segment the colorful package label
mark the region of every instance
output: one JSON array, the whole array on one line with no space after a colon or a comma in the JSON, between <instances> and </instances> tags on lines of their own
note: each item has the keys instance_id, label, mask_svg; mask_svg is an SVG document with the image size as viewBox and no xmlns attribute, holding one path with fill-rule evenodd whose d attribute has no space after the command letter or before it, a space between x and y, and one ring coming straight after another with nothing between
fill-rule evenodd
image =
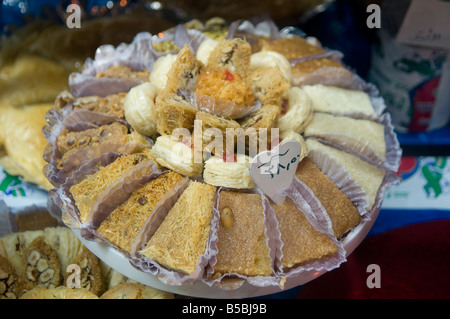
<instances>
[{"instance_id":1,"label":"colorful package label","mask_svg":"<svg viewBox=\"0 0 450 319\"><path fill-rule=\"evenodd\" d=\"M398 173L403 179L400 183L389 188L386 193L382 206L382 208L397 209L415 209L413 210L426 209L450 210L450 157L403 157L401 161Z\"/></svg>"},{"instance_id":2,"label":"colorful package label","mask_svg":"<svg viewBox=\"0 0 450 319\"><path fill-rule=\"evenodd\" d=\"M48 193L47 191L35 185L23 181L20 177L8 174L0 165L0 200L4 201L8 207L19 209L29 207L34 205L39 206L47 206Z\"/></svg>"}]
</instances>

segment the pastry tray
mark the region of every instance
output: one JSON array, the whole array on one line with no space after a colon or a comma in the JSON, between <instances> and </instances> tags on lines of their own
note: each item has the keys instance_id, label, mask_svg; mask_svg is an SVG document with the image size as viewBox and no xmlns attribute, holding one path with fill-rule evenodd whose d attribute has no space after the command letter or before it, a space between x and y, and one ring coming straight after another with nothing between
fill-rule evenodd
<instances>
[{"instance_id":1,"label":"pastry tray","mask_svg":"<svg viewBox=\"0 0 450 319\"><path fill-rule=\"evenodd\" d=\"M325 273L327 270L318 271L314 270L301 273L297 276L288 278L284 285L283 289L277 286L265 287L260 287L254 286L246 282L239 289L230 290L208 285L200 281L194 283L182 284L178 286L174 286L166 284L161 281L155 276L141 271L132 266L128 259L106 242L99 242L86 240L81 235L80 229L71 229L74 233L88 249L109 266L131 279L154 288L180 295L200 298L223 299L237 299L257 297L278 293L307 283ZM379 213L379 208L371 212L370 217L362 222L357 226L342 240L343 246L346 252L346 257L348 257L364 239L372 227Z\"/></svg>"}]
</instances>

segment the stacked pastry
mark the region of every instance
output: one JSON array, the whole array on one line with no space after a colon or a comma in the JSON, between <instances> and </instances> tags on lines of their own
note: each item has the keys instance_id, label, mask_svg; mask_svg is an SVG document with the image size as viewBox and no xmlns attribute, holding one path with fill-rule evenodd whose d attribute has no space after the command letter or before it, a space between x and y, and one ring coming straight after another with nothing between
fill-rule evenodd
<instances>
[{"instance_id":1,"label":"stacked pastry","mask_svg":"<svg viewBox=\"0 0 450 319\"><path fill-rule=\"evenodd\" d=\"M258 28L247 21L233 24L220 34L206 33L198 23L181 25L155 36L145 33L138 34L132 43L114 48L101 46L95 59L88 61L83 72L72 74L69 79L71 91L59 94L54 107L47 115L50 125L43 129L49 143L45 153L46 175L55 188L50 191L51 198L62 210L64 220L69 226L82 229L83 237L92 240L103 240L123 254L137 269L157 276L163 281L172 285L198 281L231 288L246 282L258 286L279 285L305 270L332 270L345 261L346 253L341 242L352 229L371 216L380 206L386 188L396 182L395 175L401 152L383 103L372 86L363 81L342 64L339 53L323 48L317 40L279 32L263 35ZM291 186L285 192L286 200L276 203L257 186L249 171L250 163L259 152L276 148L283 140L294 140L301 144L300 161Z\"/></svg>"}]
</instances>

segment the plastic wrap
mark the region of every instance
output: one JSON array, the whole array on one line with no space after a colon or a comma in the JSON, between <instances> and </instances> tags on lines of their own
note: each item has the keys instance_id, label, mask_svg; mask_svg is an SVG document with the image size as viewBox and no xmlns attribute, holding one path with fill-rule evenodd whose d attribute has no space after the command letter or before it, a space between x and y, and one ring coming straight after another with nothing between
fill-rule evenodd
<instances>
[{"instance_id":1,"label":"plastic wrap","mask_svg":"<svg viewBox=\"0 0 450 319\"><path fill-rule=\"evenodd\" d=\"M109 45L103 45L97 49L94 59L87 59L84 70L80 73L72 73L69 78L69 86L72 92L75 97L88 96L94 95L103 96L123 92L127 92L133 87L143 82L139 79L131 77L97 77L98 74L113 65L123 65L137 71L144 70L152 71L154 63L158 57L170 53L174 54L177 51L172 51L164 53L158 52L152 44L164 41L173 41L175 45L181 48L187 43L195 53L200 44L207 36L196 30L191 29L187 30L183 25L179 25L171 30L157 35L153 35L147 32L138 33L130 44L122 44L116 47Z\"/></svg>"}]
</instances>

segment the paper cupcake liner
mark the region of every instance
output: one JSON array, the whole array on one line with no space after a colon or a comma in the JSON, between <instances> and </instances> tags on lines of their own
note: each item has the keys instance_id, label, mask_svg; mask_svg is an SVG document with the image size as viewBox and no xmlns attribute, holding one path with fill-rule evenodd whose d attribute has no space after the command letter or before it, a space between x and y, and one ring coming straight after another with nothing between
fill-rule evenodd
<instances>
[{"instance_id":1,"label":"paper cupcake liner","mask_svg":"<svg viewBox=\"0 0 450 319\"><path fill-rule=\"evenodd\" d=\"M49 191L49 198L47 206L50 214L62 221L70 227L77 228L81 228L80 214L71 194L69 190L70 187L80 182L89 175L94 173L99 170L99 166L105 166L112 162L122 154L116 153L103 153L100 157L90 160L82 165L75 171L71 175L67 180L56 188Z\"/></svg>"},{"instance_id":2,"label":"paper cupcake liner","mask_svg":"<svg viewBox=\"0 0 450 319\"><path fill-rule=\"evenodd\" d=\"M331 221L325 209L312 191L301 181L296 177L295 177L291 186L283 192L284 194L290 198L304 215L312 226L319 232L328 236L337 248L337 251L335 255L322 261L316 261L304 265L296 266L286 269L281 265L279 270L281 274L287 278L297 275L305 271L315 270L318 271L325 270L330 271L340 266L340 264L346 261L346 253L341 242L334 236L334 234Z\"/></svg>"},{"instance_id":3,"label":"paper cupcake liner","mask_svg":"<svg viewBox=\"0 0 450 319\"><path fill-rule=\"evenodd\" d=\"M376 166L386 170L397 171L399 166L402 154L402 150L399 143L391 123L391 118L389 113L385 113L374 121L384 125L384 133L386 149L385 155L381 156L374 146L369 142L358 136L339 132L329 132L321 134L316 134L312 137L327 145L332 146L336 148L353 154Z\"/></svg>"},{"instance_id":4,"label":"paper cupcake liner","mask_svg":"<svg viewBox=\"0 0 450 319\"><path fill-rule=\"evenodd\" d=\"M314 163L320 171L326 175L350 200L357 209L360 215L362 216L366 214L369 206L368 198L366 192L353 180L345 169L334 160L321 152L314 150L309 150L308 156Z\"/></svg>"},{"instance_id":5,"label":"paper cupcake liner","mask_svg":"<svg viewBox=\"0 0 450 319\"><path fill-rule=\"evenodd\" d=\"M261 102L258 100L255 101L254 105L248 106L239 105L230 101L223 100L217 99L211 96L197 94L185 88L182 88L178 90L177 94L196 107L200 110L219 116L236 120L236 119L240 119L256 111L261 108Z\"/></svg>"},{"instance_id":6,"label":"paper cupcake liner","mask_svg":"<svg viewBox=\"0 0 450 319\"><path fill-rule=\"evenodd\" d=\"M347 171L338 163L327 155L319 151L314 150L310 150L308 155L321 171L331 179L336 185L351 201L357 208L359 213L364 217L368 212L372 212L380 207L386 190L390 187L400 182L402 178L391 171L385 170L385 175L376 195L374 203L372 207L369 207L367 193L352 179Z\"/></svg>"},{"instance_id":7,"label":"paper cupcake liner","mask_svg":"<svg viewBox=\"0 0 450 319\"><path fill-rule=\"evenodd\" d=\"M199 31L191 29L187 30L183 25L177 25L176 27L168 31L162 33L162 37L145 32L138 33L130 44L122 44L116 47L109 45L104 45L99 47L96 52L94 60L90 59L86 60L84 70L80 73L72 73L69 78L69 86L72 93L75 97L90 96L90 95L105 96L116 93L127 92L133 87L141 83L140 79L129 77L112 78L110 77L97 77L97 74L105 70L111 66L117 64L126 66L136 71L146 70L151 71L154 63L158 57L168 54L176 54L178 51L173 51L161 53L154 49L153 44L164 41L171 40L181 49L185 44L189 44L191 49L196 52L200 44L207 36Z\"/></svg>"},{"instance_id":8,"label":"paper cupcake liner","mask_svg":"<svg viewBox=\"0 0 450 319\"><path fill-rule=\"evenodd\" d=\"M269 250L269 256L271 260L272 276L249 276L236 273L230 273L224 274L218 278L210 278L214 271L214 267L217 262L217 257L218 250L217 243L218 239L217 234L219 223L220 214L218 210L220 199L220 191L229 190L226 188L220 187L218 191L218 196L214 208L216 211L217 218L212 225L212 230L214 230L210 239L210 243L209 248L211 257L208 263L205 275L202 280L206 284L210 286L217 286L228 290L237 289L245 282L258 287L277 286L282 287L282 278L276 276L276 267L279 263L279 253L281 242L281 236L278 228L278 224L268 198L257 188L245 190L241 190L231 189L236 192L260 194L263 207L264 221L265 230L264 232Z\"/></svg>"},{"instance_id":9,"label":"paper cupcake liner","mask_svg":"<svg viewBox=\"0 0 450 319\"><path fill-rule=\"evenodd\" d=\"M72 132L78 132L89 129L118 122L128 126L130 125L114 116L102 113L89 111L84 109L74 110L66 109L62 110L50 109L45 115L46 120L49 125L44 126L42 130L43 135L49 144L44 153L44 158L47 162L56 166L56 161L61 155L56 145L58 136L65 130Z\"/></svg>"},{"instance_id":10,"label":"paper cupcake liner","mask_svg":"<svg viewBox=\"0 0 450 319\"><path fill-rule=\"evenodd\" d=\"M157 168L157 164L151 160L144 160L124 173L123 173L121 177L109 185L98 195L97 200L93 203L90 214L86 222L85 228L94 230L98 228L104 219L105 220L115 208L127 200L133 192L151 180L164 173Z\"/></svg>"},{"instance_id":11,"label":"paper cupcake liner","mask_svg":"<svg viewBox=\"0 0 450 319\"><path fill-rule=\"evenodd\" d=\"M114 153L129 154L141 150L149 146L136 142L130 142L125 144L113 143L104 143L80 149L76 152L70 155L63 163L59 163L62 157L62 155L57 146L57 138L63 131L78 132L93 128L97 128L117 122L121 123L129 127L129 124L120 119L117 119L115 116L83 109L73 110L68 109L60 110L51 109L46 113L46 118L49 125L43 127L43 134L48 143L44 151L43 158L48 163L44 167L44 174L51 183L55 186L61 185L69 178L81 167L87 162L98 159L105 153ZM152 141L147 139L150 145Z\"/></svg>"},{"instance_id":12,"label":"paper cupcake liner","mask_svg":"<svg viewBox=\"0 0 450 319\"><path fill-rule=\"evenodd\" d=\"M186 283L192 283L202 278L206 267L214 252L211 248L211 244L216 232L215 226L218 222L219 218L219 214L216 208L218 194L218 190L216 189L210 229L205 251L198 259L194 272L190 274L186 274L166 268L151 258L139 253L147 244L150 239L164 220L171 209L187 187L190 179L186 178L180 182L160 201L152 214L143 227L134 244L132 249L130 262L133 266L142 271L156 276L164 283L176 286Z\"/></svg>"},{"instance_id":13,"label":"paper cupcake liner","mask_svg":"<svg viewBox=\"0 0 450 319\"><path fill-rule=\"evenodd\" d=\"M97 161L101 160L101 155L110 153L127 154L131 154L139 151L145 148L145 145L135 143L119 144L105 143L99 145L80 150L72 155L63 163L62 168L59 168L52 164L46 164L44 167L44 173L48 180L56 187L62 184L67 180L71 178L75 172L83 167L87 163L92 166Z\"/></svg>"}]
</instances>

